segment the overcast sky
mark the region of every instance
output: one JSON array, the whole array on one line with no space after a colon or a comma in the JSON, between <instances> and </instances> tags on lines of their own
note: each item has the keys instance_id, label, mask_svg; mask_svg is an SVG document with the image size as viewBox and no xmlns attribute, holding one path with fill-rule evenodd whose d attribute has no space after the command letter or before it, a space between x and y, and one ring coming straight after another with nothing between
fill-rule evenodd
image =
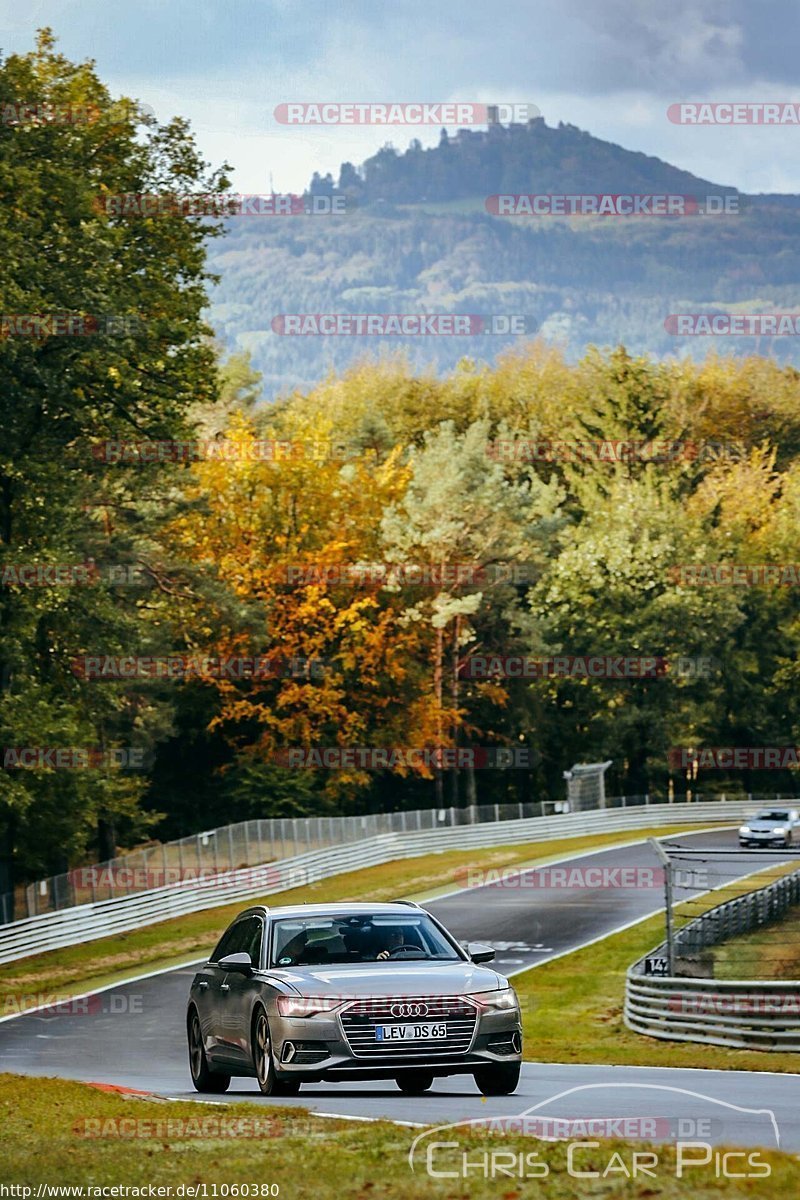
<instances>
[{"instance_id":1,"label":"overcast sky","mask_svg":"<svg viewBox=\"0 0 800 1200\"><path fill-rule=\"evenodd\" d=\"M0 46L5 54L30 50L36 26L51 25L70 59L95 58L101 76L115 92L134 96L151 106L161 121L177 113L190 119L202 150L215 165L226 159L234 166L233 185L241 191L265 191L271 175L276 191L302 190L314 170L336 174L343 160L359 163L390 139L401 150L414 135L427 144L439 139L439 130L285 127L274 121L274 107L284 101L524 101L536 104L549 124L568 121L598 136L667 160L715 182L750 191L800 191L800 126L695 128L673 125L665 116L670 102L697 100L800 100L800 2L794 0L507 0L491 4L471 0L190 0L0 0Z\"/></svg>"}]
</instances>

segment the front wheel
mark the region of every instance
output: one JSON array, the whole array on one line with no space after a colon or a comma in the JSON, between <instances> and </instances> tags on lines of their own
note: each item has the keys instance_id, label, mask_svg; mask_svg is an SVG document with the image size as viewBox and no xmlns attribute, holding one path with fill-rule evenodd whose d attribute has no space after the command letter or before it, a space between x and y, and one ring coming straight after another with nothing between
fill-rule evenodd
<instances>
[{"instance_id":1,"label":"front wheel","mask_svg":"<svg viewBox=\"0 0 800 1200\"><path fill-rule=\"evenodd\" d=\"M518 1086L521 1069L521 1062L504 1064L493 1064L480 1068L474 1072L474 1078L479 1091L486 1096L495 1096L512 1094Z\"/></svg>"},{"instance_id":2,"label":"front wheel","mask_svg":"<svg viewBox=\"0 0 800 1200\"><path fill-rule=\"evenodd\" d=\"M254 1024L253 1049L254 1066L260 1091L266 1095L296 1095L300 1089L300 1080L281 1078L276 1074L272 1053L270 1033L266 1013L262 1007L257 1013Z\"/></svg>"},{"instance_id":3,"label":"front wheel","mask_svg":"<svg viewBox=\"0 0 800 1200\"><path fill-rule=\"evenodd\" d=\"M397 1086L404 1094L413 1095L421 1094L427 1092L432 1086L434 1077L432 1073L427 1072L421 1071L409 1071L399 1075L395 1079Z\"/></svg>"},{"instance_id":4,"label":"front wheel","mask_svg":"<svg viewBox=\"0 0 800 1200\"><path fill-rule=\"evenodd\" d=\"M228 1089L231 1079L230 1075L212 1072L209 1068L203 1044L201 1028L198 1013L193 1008L189 1020L188 1033L190 1070L194 1088L200 1092L217 1093L223 1093Z\"/></svg>"}]
</instances>

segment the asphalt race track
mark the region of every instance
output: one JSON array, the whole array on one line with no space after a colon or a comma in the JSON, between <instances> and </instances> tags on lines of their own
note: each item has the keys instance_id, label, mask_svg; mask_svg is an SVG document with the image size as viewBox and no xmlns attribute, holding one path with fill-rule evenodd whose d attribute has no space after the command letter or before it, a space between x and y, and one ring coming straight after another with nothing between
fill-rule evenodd
<instances>
[{"instance_id":1,"label":"asphalt race track","mask_svg":"<svg viewBox=\"0 0 800 1200\"><path fill-rule=\"evenodd\" d=\"M511 1097L482 1099L469 1076L438 1080L424 1099L403 1096L391 1082L304 1086L298 1098L261 1097L254 1079L234 1080L226 1096L213 1098L215 1103L245 1100L267 1105L304 1104L319 1113L367 1118L384 1117L404 1122L446 1124L478 1118L520 1115L572 1119L637 1117L655 1121L655 1140L685 1139L737 1145L771 1146L800 1152L800 1076L762 1073L527 1063L517 1092ZM103 1082L179 1098L197 1099L188 1072L185 1030L185 1003L193 970L190 966L116 986L91 998L84 1013L25 1015L0 1022L0 1070ZM472 886L425 904L459 939L485 941L498 947L497 966L509 975L591 941L663 907L662 887L515 887L507 882ZM670 843L727 852L704 860L709 887L778 860L755 851L735 857L729 852L738 845L733 829L669 838ZM657 867L655 856L645 842L574 857L569 864L583 868ZM526 1049L535 1059L535 1044Z\"/></svg>"}]
</instances>

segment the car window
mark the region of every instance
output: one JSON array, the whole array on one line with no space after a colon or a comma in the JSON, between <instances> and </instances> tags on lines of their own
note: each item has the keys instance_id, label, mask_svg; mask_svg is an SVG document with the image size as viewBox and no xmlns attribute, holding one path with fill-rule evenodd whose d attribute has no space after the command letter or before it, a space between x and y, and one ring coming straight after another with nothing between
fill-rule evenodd
<instances>
[{"instance_id":1,"label":"car window","mask_svg":"<svg viewBox=\"0 0 800 1200\"><path fill-rule=\"evenodd\" d=\"M244 952L251 952L251 944L257 943L260 948L261 928L262 923L258 917L249 917L237 921L226 931L213 953L210 961L216 962L230 954ZM255 963L259 960L250 953Z\"/></svg>"},{"instance_id":2,"label":"car window","mask_svg":"<svg viewBox=\"0 0 800 1200\"><path fill-rule=\"evenodd\" d=\"M251 934L249 944L244 947L247 952L249 952L253 965L257 967L260 966L264 924L261 918L257 917L252 917L249 922L252 926Z\"/></svg>"},{"instance_id":3,"label":"car window","mask_svg":"<svg viewBox=\"0 0 800 1200\"><path fill-rule=\"evenodd\" d=\"M456 949L425 913L397 916L390 914L345 914L335 916L286 918L273 921L272 946L272 964L278 967L354 962L378 962L401 959L436 960L455 960L460 957Z\"/></svg>"},{"instance_id":4,"label":"car window","mask_svg":"<svg viewBox=\"0 0 800 1200\"><path fill-rule=\"evenodd\" d=\"M756 817L757 820L768 820L780 822L785 822L789 820L789 813L785 810L761 810Z\"/></svg>"}]
</instances>

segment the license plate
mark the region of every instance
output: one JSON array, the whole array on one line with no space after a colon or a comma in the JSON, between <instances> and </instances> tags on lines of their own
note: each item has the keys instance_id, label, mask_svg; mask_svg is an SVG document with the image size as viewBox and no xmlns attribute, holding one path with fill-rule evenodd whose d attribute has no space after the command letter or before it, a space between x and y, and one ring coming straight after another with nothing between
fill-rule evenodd
<instances>
[{"instance_id":1,"label":"license plate","mask_svg":"<svg viewBox=\"0 0 800 1200\"><path fill-rule=\"evenodd\" d=\"M376 1040L381 1041L404 1041L445 1038L447 1034L446 1024L400 1024L376 1026L375 1032Z\"/></svg>"}]
</instances>

